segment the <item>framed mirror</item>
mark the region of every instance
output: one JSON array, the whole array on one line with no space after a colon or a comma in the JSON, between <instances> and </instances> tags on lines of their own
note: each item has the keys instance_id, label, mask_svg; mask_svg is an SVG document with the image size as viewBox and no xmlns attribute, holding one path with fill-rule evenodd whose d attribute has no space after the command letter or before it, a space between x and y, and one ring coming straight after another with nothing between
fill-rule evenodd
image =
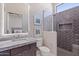
<instances>
[{"instance_id":1,"label":"framed mirror","mask_svg":"<svg viewBox=\"0 0 79 59\"><path fill-rule=\"evenodd\" d=\"M5 3L4 6L4 33L7 34L20 33L28 33L28 4L22 3Z\"/></svg>"}]
</instances>

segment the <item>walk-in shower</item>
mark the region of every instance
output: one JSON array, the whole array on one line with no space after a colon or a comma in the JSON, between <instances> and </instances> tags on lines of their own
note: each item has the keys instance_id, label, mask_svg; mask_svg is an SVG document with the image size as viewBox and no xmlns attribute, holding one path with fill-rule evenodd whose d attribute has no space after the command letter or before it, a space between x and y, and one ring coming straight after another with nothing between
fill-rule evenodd
<instances>
[{"instance_id":1,"label":"walk-in shower","mask_svg":"<svg viewBox=\"0 0 79 59\"><path fill-rule=\"evenodd\" d=\"M54 17L54 30L57 31L57 45L58 47L68 51L73 52L73 47L75 50L76 48L74 48L73 43L74 44L79 45L79 6L73 8L60 12L55 14Z\"/></svg>"}]
</instances>

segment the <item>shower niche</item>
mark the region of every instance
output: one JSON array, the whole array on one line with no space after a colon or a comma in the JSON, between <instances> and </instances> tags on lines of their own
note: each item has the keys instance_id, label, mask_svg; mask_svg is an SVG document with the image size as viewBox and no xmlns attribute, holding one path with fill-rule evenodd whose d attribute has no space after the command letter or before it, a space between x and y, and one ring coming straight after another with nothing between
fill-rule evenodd
<instances>
[{"instance_id":1,"label":"shower niche","mask_svg":"<svg viewBox=\"0 0 79 59\"><path fill-rule=\"evenodd\" d=\"M72 23L66 23L64 24L59 24L59 29L62 30L68 30L72 29Z\"/></svg>"}]
</instances>

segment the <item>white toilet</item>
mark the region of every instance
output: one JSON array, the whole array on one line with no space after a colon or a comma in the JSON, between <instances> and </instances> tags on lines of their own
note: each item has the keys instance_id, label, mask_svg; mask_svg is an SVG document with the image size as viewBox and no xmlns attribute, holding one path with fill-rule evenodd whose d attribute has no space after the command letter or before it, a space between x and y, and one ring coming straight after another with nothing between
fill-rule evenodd
<instances>
[{"instance_id":1,"label":"white toilet","mask_svg":"<svg viewBox=\"0 0 79 59\"><path fill-rule=\"evenodd\" d=\"M36 39L38 40L37 45L38 48L37 53L41 56L48 56L48 55L50 51L50 49L48 47L44 46L43 45L43 39L41 38Z\"/></svg>"}]
</instances>

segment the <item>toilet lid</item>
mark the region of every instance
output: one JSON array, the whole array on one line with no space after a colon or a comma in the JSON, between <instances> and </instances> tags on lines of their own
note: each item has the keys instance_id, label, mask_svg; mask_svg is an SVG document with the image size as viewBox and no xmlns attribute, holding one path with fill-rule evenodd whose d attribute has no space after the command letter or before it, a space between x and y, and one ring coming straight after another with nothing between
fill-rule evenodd
<instances>
[{"instance_id":1,"label":"toilet lid","mask_svg":"<svg viewBox=\"0 0 79 59\"><path fill-rule=\"evenodd\" d=\"M48 48L44 46L40 47L39 46L40 51L46 52L50 52L49 48Z\"/></svg>"}]
</instances>

